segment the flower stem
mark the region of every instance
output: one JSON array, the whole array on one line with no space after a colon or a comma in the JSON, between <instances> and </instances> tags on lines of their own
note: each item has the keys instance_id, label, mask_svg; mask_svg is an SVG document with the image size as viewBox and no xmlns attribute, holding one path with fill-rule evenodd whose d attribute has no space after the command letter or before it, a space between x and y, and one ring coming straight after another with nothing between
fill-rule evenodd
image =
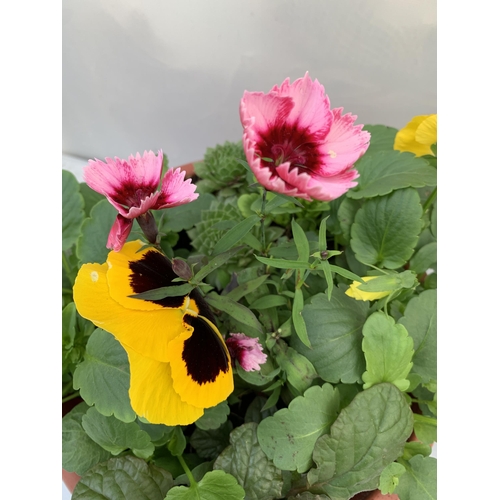
<instances>
[{"instance_id":1,"label":"flower stem","mask_svg":"<svg viewBox=\"0 0 500 500\"><path fill-rule=\"evenodd\" d=\"M63 398L62 399L62 403L64 403L73 399L79 396L80 395L79 391L77 391Z\"/></svg>"},{"instance_id":2,"label":"flower stem","mask_svg":"<svg viewBox=\"0 0 500 500\"><path fill-rule=\"evenodd\" d=\"M261 210L261 236L262 252L265 253L265 247L266 249L265 240L265 217L264 212L266 204L267 189L263 189L262 201Z\"/></svg>"},{"instance_id":3,"label":"flower stem","mask_svg":"<svg viewBox=\"0 0 500 500\"><path fill-rule=\"evenodd\" d=\"M423 206L423 213L425 213L429 208L436 198L437 194L437 187L436 187L429 196Z\"/></svg>"},{"instance_id":4,"label":"flower stem","mask_svg":"<svg viewBox=\"0 0 500 500\"><path fill-rule=\"evenodd\" d=\"M194 487L197 486L197 482L195 480L193 475L182 456L183 455L178 455L177 457L181 465L189 480L190 486L190 487Z\"/></svg>"}]
</instances>

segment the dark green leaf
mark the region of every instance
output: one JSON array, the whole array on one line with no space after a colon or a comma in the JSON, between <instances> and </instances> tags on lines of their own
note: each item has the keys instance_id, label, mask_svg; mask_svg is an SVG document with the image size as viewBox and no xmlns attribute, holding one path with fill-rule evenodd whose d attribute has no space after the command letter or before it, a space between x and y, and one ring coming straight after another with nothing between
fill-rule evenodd
<instances>
[{"instance_id":1,"label":"dark green leaf","mask_svg":"<svg viewBox=\"0 0 500 500\"><path fill-rule=\"evenodd\" d=\"M90 469L78 482L72 496L72 500L164 500L165 496L173 483L171 474L164 470L133 456L128 455L117 458L113 458Z\"/></svg>"},{"instance_id":2,"label":"dark green leaf","mask_svg":"<svg viewBox=\"0 0 500 500\"><path fill-rule=\"evenodd\" d=\"M62 251L66 250L72 247L76 242L80 234L80 230L84 217L84 201L79 189L79 184L75 176L70 171L62 170Z\"/></svg>"},{"instance_id":3,"label":"dark green leaf","mask_svg":"<svg viewBox=\"0 0 500 500\"><path fill-rule=\"evenodd\" d=\"M62 418L62 466L64 470L82 475L95 464L108 460L111 456L110 452L105 450L89 437L82 426L82 419L89 407L84 403L80 403Z\"/></svg>"},{"instance_id":4,"label":"dark green leaf","mask_svg":"<svg viewBox=\"0 0 500 500\"><path fill-rule=\"evenodd\" d=\"M233 248L225 252L219 254L211 259L208 264L201 268L195 275L192 281L195 283L200 283L205 277L216 269L218 269L230 259L234 255L240 251L243 247L239 247Z\"/></svg>"},{"instance_id":5,"label":"dark green leaf","mask_svg":"<svg viewBox=\"0 0 500 500\"><path fill-rule=\"evenodd\" d=\"M276 268L283 269L307 269L310 267L308 263L301 261L297 261L275 258L267 258L255 255L255 258L259 261L269 266Z\"/></svg>"},{"instance_id":6,"label":"dark green leaf","mask_svg":"<svg viewBox=\"0 0 500 500\"><path fill-rule=\"evenodd\" d=\"M292 310L292 320L295 331L298 337L305 346L311 348L311 343L308 337L307 327L303 317L304 302L302 288L296 288L295 293Z\"/></svg>"},{"instance_id":7,"label":"dark green leaf","mask_svg":"<svg viewBox=\"0 0 500 500\"><path fill-rule=\"evenodd\" d=\"M414 341L415 353L412 360L414 365L412 371L420 375L425 384L431 380L437 380L437 290L426 290L417 297L411 299L406 308L404 315L397 323L403 324Z\"/></svg>"},{"instance_id":8,"label":"dark green leaf","mask_svg":"<svg viewBox=\"0 0 500 500\"><path fill-rule=\"evenodd\" d=\"M331 302L325 294L319 294L313 297L310 303L304 307L303 315L311 343L312 349L305 348L303 344L292 337L291 342L292 347L311 361L319 375L323 380L334 383L341 381L345 383L361 382L361 376L365 369L365 359L361 348L362 336L362 329L368 310L368 303L353 300L344 294L345 285L342 289L334 287Z\"/></svg>"},{"instance_id":9,"label":"dark green leaf","mask_svg":"<svg viewBox=\"0 0 500 500\"><path fill-rule=\"evenodd\" d=\"M80 188L80 192L84 200L85 217L90 217L90 212L94 205L106 198L102 194L98 193L89 187L84 181L79 184Z\"/></svg>"},{"instance_id":10,"label":"dark green leaf","mask_svg":"<svg viewBox=\"0 0 500 500\"><path fill-rule=\"evenodd\" d=\"M230 421L228 419L226 422L216 429L206 430L202 430L198 428L194 430L190 440L190 443L200 457L211 460L216 458L229 444L229 435L233 427Z\"/></svg>"},{"instance_id":11,"label":"dark green leaf","mask_svg":"<svg viewBox=\"0 0 500 500\"><path fill-rule=\"evenodd\" d=\"M310 491L316 493L325 493L331 497L340 500L348 500L356 493L377 488L380 475L386 466L397 459L402 454L405 443L413 429L413 415L402 393L393 384L383 383L361 392L356 396L349 406L343 409L333 424L330 433L319 438L314 449L313 458L318 467L309 471L308 480L311 485Z\"/></svg>"},{"instance_id":12,"label":"dark green leaf","mask_svg":"<svg viewBox=\"0 0 500 500\"><path fill-rule=\"evenodd\" d=\"M249 233L255 225L261 219L256 215L252 215L237 224L233 227L226 233L222 237L216 244L213 250L213 255L219 254L228 250L231 248Z\"/></svg>"},{"instance_id":13,"label":"dark green leaf","mask_svg":"<svg viewBox=\"0 0 500 500\"><path fill-rule=\"evenodd\" d=\"M365 264L371 264L391 269L395 269L402 266L408 261L412 254L422 227L422 208L417 190L412 189L398 190L387 196L369 199L357 213L351 231L352 238L351 245L359 261Z\"/></svg>"},{"instance_id":14,"label":"dark green leaf","mask_svg":"<svg viewBox=\"0 0 500 500\"><path fill-rule=\"evenodd\" d=\"M437 242L432 242L425 245L416 252L413 256L410 261L410 269L418 274L426 272L430 268L435 268L437 261Z\"/></svg>"},{"instance_id":15,"label":"dark green leaf","mask_svg":"<svg viewBox=\"0 0 500 500\"><path fill-rule=\"evenodd\" d=\"M114 455L117 455L125 450L130 448L137 457L145 459L151 457L154 451L154 446L148 433L140 429L139 425L134 422L126 423L119 420L114 417L108 417L99 413L95 407L90 407L82 418L82 426L88 435L103 448Z\"/></svg>"},{"instance_id":16,"label":"dark green leaf","mask_svg":"<svg viewBox=\"0 0 500 500\"><path fill-rule=\"evenodd\" d=\"M260 297L251 303L249 307L252 309L262 310L285 305L290 301L285 296L275 295L266 295L261 297Z\"/></svg>"},{"instance_id":17,"label":"dark green leaf","mask_svg":"<svg viewBox=\"0 0 500 500\"><path fill-rule=\"evenodd\" d=\"M362 348L365 354L367 371L362 376L364 382L363 389L367 389L376 384L383 382L391 382L402 391L406 391L411 383L407 378L413 364L411 361L413 353L413 340L403 326L395 323L394 319L381 312L374 312L367 320L363 328L363 337Z\"/></svg>"},{"instance_id":18,"label":"dark green leaf","mask_svg":"<svg viewBox=\"0 0 500 500\"><path fill-rule=\"evenodd\" d=\"M304 231L298 223L292 218L291 225L293 236L293 240L296 246L298 253L298 260L307 264L309 260L310 251L309 242L307 237Z\"/></svg>"},{"instance_id":19,"label":"dark green leaf","mask_svg":"<svg viewBox=\"0 0 500 500\"><path fill-rule=\"evenodd\" d=\"M175 232L179 232L183 230L188 230L201 220L201 212L209 209L212 202L216 200L212 194L202 193L195 201L175 207L169 209L165 211L165 217L163 226L161 227L167 230Z\"/></svg>"},{"instance_id":20,"label":"dark green leaf","mask_svg":"<svg viewBox=\"0 0 500 500\"><path fill-rule=\"evenodd\" d=\"M176 426L173 432L170 440L167 446L168 449L173 456L178 456L182 455L186 447L186 439L182 430L181 426Z\"/></svg>"},{"instance_id":21,"label":"dark green leaf","mask_svg":"<svg viewBox=\"0 0 500 500\"><path fill-rule=\"evenodd\" d=\"M329 384L325 384L321 387L314 386L305 391L304 395L293 399L288 408L280 409L271 417L266 418L260 423L257 431L259 442L267 456L272 459L276 467L285 470L296 470L300 472L306 472L312 466L312 454L314 446L318 438L329 431L330 427L337 417L339 411L340 399L338 391Z\"/></svg>"},{"instance_id":22,"label":"dark green leaf","mask_svg":"<svg viewBox=\"0 0 500 500\"><path fill-rule=\"evenodd\" d=\"M133 422L137 416L131 407L128 393L130 382L130 374L127 354L118 341L109 333L101 329L95 329L88 341L84 361L78 366L74 374L74 389L80 389L80 396L90 405L94 405L101 414L108 416L113 415L124 422Z\"/></svg>"},{"instance_id":23,"label":"dark green leaf","mask_svg":"<svg viewBox=\"0 0 500 500\"><path fill-rule=\"evenodd\" d=\"M409 460L408 465L405 463L406 473L402 475L394 493L398 495L400 500L437 500L437 460L431 457L425 457L418 455Z\"/></svg>"},{"instance_id":24,"label":"dark green leaf","mask_svg":"<svg viewBox=\"0 0 500 500\"><path fill-rule=\"evenodd\" d=\"M394 150L394 143L396 134L398 129L391 127L383 125L364 125L363 130L367 131L371 134L370 143L369 147L366 153L366 155L375 153L379 151L390 151Z\"/></svg>"},{"instance_id":25,"label":"dark green leaf","mask_svg":"<svg viewBox=\"0 0 500 500\"><path fill-rule=\"evenodd\" d=\"M395 151L382 151L377 153L364 156L355 164L360 176L357 180L358 185L347 192L347 196L354 199L360 199L386 195L395 190L411 187L418 188L426 186L435 186L437 182L436 169L430 165L425 159L417 157L412 153Z\"/></svg>"},{"instance_id":26,"label":"dark green leaf","mask_svg":"<svg viewBox=\"0 0 500 500\"><path fill-rule=\"evenodd\" d=\"M216 429L222 425L227 419L230 412L229 406L226 401L224 401L213 407L204 410L203 416L198 419L195 423L197 427L203 430Z\"/></svg>"},{"instance_id":27,"label":"dark green leaf","mask_svg":"<svg viewBox=\"0 0 500 500\"><path fill-rule=\"evenodd\" d=\"M238 484L235 478L231 475L219 470L207 472L200 482L189 487L183 486L177 486L171 489L164 500L243 500L245 497L245 491Z\"/></svg>"},{"instance_id":28,"label":"dark green leaf","mask_svg":"<svg viewBox=\"0 0 500 500\"><path fill-rule=\"evenodd\" d=\"M226 294L226 297L236 302L248 294L252 292L258 288L266 281L269 276L268 273L257 278L243 283Z\"/></svg>"},{"instance_id":29,"label":"dark green leaf","mask_svg":"<svg viewBox=\"0 0 500 500\"><path fill-rule=\"evenodd\" d=\"M282 387L280 383L279 384L279 380L275 385L277 384L278 386L274 388L274 389L270 396L267 400L262 409L264 411L268 410L276 405L279 399L281 392Z\"/></svg>"},{"instance_id":30,"label":"dark green leaf","mask_svg":"<svg viewBox=\"0 0 500 500\"><path fill-rule=\"evenodd\" d=\"M334 286L333 279L332 271L329 264L327 260L321 260L320 263L322 269L327 283L327 295L329 300L330 300L332 295Z\"/></svg>"},{"instance_id":31,"label":"dark green leaf","mask_svg":"<svg viewBox=\"0 0 500 500\"><path fill-rule=\"evenodd\" d=\"M188 294L196 287L188 283L183 283L183 284L164 287L149 290L145 292L128 296L131 298L142 300L158 300L162 299L166 297L183 296Z\"/></svg>"},{"instance_id":32,"label":"dark green leaf","mask_svg":"<svg viewBox=\"0 0 500 500\"><path fill-rule=\"evenodd\" d=\"M257 424L250 422L242 425L231 432L230 439L230 446L215 460L214 469L222 470L233 475L245 491L245 500L271 500L279 497L283 483L280 472L266 456L259 444L257 437Z\"/></svg>"}]
</instances>

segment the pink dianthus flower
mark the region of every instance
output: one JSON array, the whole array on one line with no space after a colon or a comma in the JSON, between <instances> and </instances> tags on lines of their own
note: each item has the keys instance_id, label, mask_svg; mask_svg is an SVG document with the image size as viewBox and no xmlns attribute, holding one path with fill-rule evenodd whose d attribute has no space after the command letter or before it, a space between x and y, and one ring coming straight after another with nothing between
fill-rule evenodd
<instances>
[{"instance_id":1,"label":"pink dianthus flower","mask_svg":"<svg viewBox=\"0 0 500 500\"><path fill-rule=\"evenodd\" d=\"M226 344L232 358L238 361L243 370L248 371L255 371L260 369L260 365L266 362L267 356L263 351L258 339L249 337L241 333L231 333L229 338L226 339Z\"/></svg>"}]
</instances>

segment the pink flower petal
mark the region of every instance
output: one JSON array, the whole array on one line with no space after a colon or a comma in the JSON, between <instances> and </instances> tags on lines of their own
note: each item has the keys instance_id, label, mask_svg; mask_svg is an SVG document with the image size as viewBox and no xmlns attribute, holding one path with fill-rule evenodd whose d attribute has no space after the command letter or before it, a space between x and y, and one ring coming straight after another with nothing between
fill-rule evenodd
<instances>
[{"instance_id":1,"label":"pink flower petal","mask_svg":"<svg viewBox=\"0 0 500 500\"><path fill-rule=\"evenodd\" d=\"M106 247L113 250L117 252L121 250L126 241L126 240L130 233L133 225L133 220L128 219L118 214L116 219L110 231L108 238Z\"/></svg>"},{"instance_id":2,"label":"pink flower petal","mask_svg":"<svg viewBox=\"0 0 500 500\"><path fill-rule=\"evenodd\" d=\"M229 338L226 339L226 344L233 359L236 359L244 371L255 371L260 369L260 365L266 362L267 356L263 351L258 339L252 338L240 333L231 333Z\"/></svg>"},{"instance_id":3,"label":"pink flower petal","mask_svg":"<svg viewBox=\"0 0 500 500\"><path fill-rule=\"evenodd\" d=\"M184 180L185 176L185 172L179 168L175 168L167 171L163 179L160 195L156 203L155 209L170 208L191 202L198 198L199 194L195 193L196 185L192 184L191 179Z\"/></svg>"}]
</instances>

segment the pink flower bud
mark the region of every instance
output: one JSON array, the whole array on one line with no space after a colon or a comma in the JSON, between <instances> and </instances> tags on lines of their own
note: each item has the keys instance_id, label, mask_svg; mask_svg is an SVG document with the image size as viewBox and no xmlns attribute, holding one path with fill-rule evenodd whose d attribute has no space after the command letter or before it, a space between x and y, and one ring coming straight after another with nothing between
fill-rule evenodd
<instances>
[{"instance_id":1,"label":"pink flower bud","mask_svg":"<svg viewBox=\"0 0 500 500\"><path fill-rule=\"evenodd\" d=\"M249 337L241 333L231 333L229 338L226 339L226 344L230 353L232 358L238 361L243 370L248 371L256 371L260 369L260 365L266 362L267 356L263 351L258 339Z\"/></svg>"}]
</instances>

